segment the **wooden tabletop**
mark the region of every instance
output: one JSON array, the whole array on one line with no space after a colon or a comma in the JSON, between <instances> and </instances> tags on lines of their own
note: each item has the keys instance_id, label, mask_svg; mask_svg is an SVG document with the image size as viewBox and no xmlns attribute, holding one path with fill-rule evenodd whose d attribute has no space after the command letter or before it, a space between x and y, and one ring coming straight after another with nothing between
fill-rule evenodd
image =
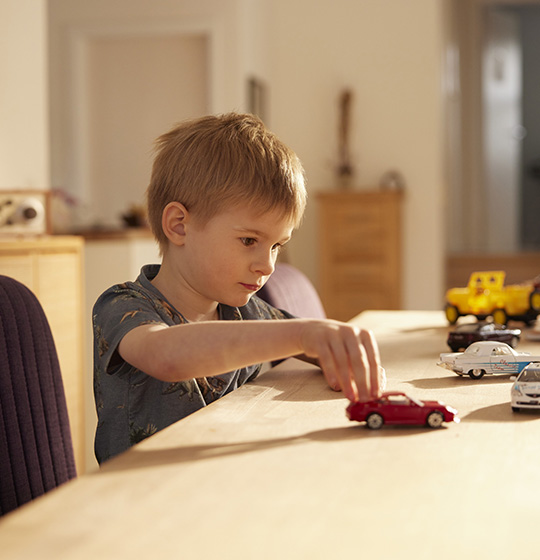
<instances>
[{"instance_id":1,"label":"wooden tabletop","mask_svg":"<svg viewBox=\"0 0 540 560\"><path fill-rule=\"evenodd\" d=\"M0 555L3 560L26 558L82 559L92 558L346 559L355 557L375 559L505 559L535 553L540 513L540 413L511 413L509 377L461 378L435 365L440 352L446 351L447 326L442 312L365 312L354 321L376 331L390 390L403 390L415 397L440 399L458 409L462 422L434 430L414 427L386 427L374 432L345 418L346 399L328 389L318 369L291 359L228 396L153 436L104 466L98 473L84 475L0 520ZM520 347L538 353L540 344L523 341Z\"/></svg>"}]
</instances>

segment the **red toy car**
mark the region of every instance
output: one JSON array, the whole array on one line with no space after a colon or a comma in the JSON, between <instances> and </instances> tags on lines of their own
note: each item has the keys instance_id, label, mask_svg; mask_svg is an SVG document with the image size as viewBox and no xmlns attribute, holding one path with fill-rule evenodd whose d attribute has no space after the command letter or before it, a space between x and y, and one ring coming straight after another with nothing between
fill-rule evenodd
<instances>
[{"instance_id":1,"label":"red toy car","mask_svg":"<svg viewBox=\"0 0 540 560\"><path fill-rule=\"evenodd\" d=\"M401 392L385 392L380 398L367 402L353 402L346 408L346 413L349 420L361 422L365 421L369 429L379 429L385 424L427 425L432 428L440 427L443 422L460 422L456 410L438 401L421 401L413 398Z\"/></svg>"}]
</instances>

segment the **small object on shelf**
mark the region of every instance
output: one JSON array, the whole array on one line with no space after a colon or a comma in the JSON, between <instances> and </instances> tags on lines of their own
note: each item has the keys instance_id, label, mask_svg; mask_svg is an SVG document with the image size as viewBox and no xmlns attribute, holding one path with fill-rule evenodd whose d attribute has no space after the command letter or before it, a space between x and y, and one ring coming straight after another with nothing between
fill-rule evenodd
<instances>
[{"instance_id":1,"label":"small object on shelf","mask_svg":"<svg viewBox=\"0 0 540 560\"><path fill-rule=\"evenodd\" d=\"M366 426L371 429L380 429L384 424L395 425L423 425L433 428L438 428L445 422L460 421L456 410L438 401L427 401L419 400L409 396L402 392L385 392L379 398L366 402L352 402L346 409L347 416L351 421L366 422Z\"/></svg>"},{"instance_id":2,"label":"small object on shelf","mask_svg":"<svg viewBox=\"0 0 540 560\"><path fill-rule=\"evenodd\" d=\"M389 170L382 175L379 184L380 188L384 190L405 190L406 186L406 182L404 177L402 173L396 170Z\"/></svg>"},{"instance_id":3,"label":"small object on shelf","mask_svg":"<svg viewBox=\"0 0 540 560\"><path fill-rule=\"evenodd\" d=\"M354 170L351 162L350 147L350 135L351 115L352 93L349 89L344 89L339 98L339 117L338 140L338 163L337 167L338 183L341 188L350 188Z\"/></svg>"},{"instance_id":4,"label":"small object on shelf","mask_svg":"<svg viewBox=\"0 0 540 560\"><path fill-rule=\"evenodd\" d=\"M540 361L540 356L535 356L525 352L518 352L506 343L498 342L482 341L471 344L464 352L448 353L440 353L440 361L436 364L461 376L469 375L473 379L479 379L486 374L501 374L516 375L521 372L523 368L533 361Z\"/></svg>"},{"instance_id":5,"label":"small object on shelf","mask_svg":"<svg viewBox=\"0 0 540 560\"><path fill-rule=\"evenodd\" d=\"M464 350L469 347L472 343L480 341L493 341L504 342L515 348L520 340L521 334L521 330L516 328L508 328L499 324L487 321L479 321L481 322L466 323L458 325L454 330L448 333L447 343L453 353Z\"/></svg>"},{"instance_id":6,"label":"small object on shelf","mask_svg":"<svg viewBox=\"0 0 540 560\"><path fill-rule=\"evenodd\" d=\"M460 316L473 315L481 320L491 316L495 322L504 325L510 320L517 320L531 323L535 321L540 311L540 278L520 284L504 286L505 271L482 271L471 273L467 287L450 289L446 293L445 311L447 320L451 324L455 324Z\"/></svg>"},{"instance_id":7,"label":"small object on shelf","mask_svg":"<svg viewBox=\"0 0 540 560\"><path fill-rule=\"evenodd\" d=\"M146 208L142 205L133 204L129 207L128 211L123 214L122 218L124 222L127 227L135 227L144 228L148 227L147 217L146 212Z\"/></svg>"},{"instance_id":8,"label":"small object on shelf","mask_svg":"<svg viewBox=\"0 0 540 560\"><path fill-rule=\"evenodd\" d=\"M8 190L0 190L0 235L31 236L47 234L51 234L50 209L50 191L33 189L26 190L20 189Z\"/></svg>"},{"instance_id":9,"label":"small object on shelf","mask_svg":"<svg viewBox=\"0 0 540 560\"><path fill-rule=\"evenodd\" d=\"M513 411L517 412L523 409L540 409L540 363L536 361L526 366L517 377L512 377L513 384L511 390L511 406Z\"/></svg>"}]
</instances>

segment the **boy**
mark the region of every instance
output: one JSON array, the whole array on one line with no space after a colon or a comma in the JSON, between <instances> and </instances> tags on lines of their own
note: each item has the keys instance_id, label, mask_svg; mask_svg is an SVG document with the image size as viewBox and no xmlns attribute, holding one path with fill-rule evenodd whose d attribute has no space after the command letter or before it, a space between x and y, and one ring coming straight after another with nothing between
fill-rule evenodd
<instances>
[{"instance_id":1,"label":"boy","mask_svg":"<svg viewBox=\"0 0 540 560\"><path fill-rule=\"evenodd\" d=\"M301 220L306 202L303 168L297 156L252 115L233 114L209 116L180 124L157 140L157 152L147 193L149 224L160 246L163 264L144 266L137 281L114 286L101 295L94 308L94 386L98 420L95 447L99 463L127 449L133 444L197 410L257 376L261 363L301 354L318 361L330 386L352 400L366 400L379 394L379 353L371 332L331 320L298 319L263 302L254 295L272 274L279 250L286 244Z\"/></svg>"}]
</instances>

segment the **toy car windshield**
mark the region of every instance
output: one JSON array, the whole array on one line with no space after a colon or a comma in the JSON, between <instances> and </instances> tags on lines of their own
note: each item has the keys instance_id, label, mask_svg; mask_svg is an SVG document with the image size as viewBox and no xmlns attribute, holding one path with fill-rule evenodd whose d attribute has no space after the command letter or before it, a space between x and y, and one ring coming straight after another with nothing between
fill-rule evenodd
<instances>
[{"instance_id":1,"label":"toy car windshield","mask_svg":"<svg viewBox=\"0 0 540 560\"><path fill-rule=\"evenodd\" d=\"M528 367L523 370L518 380L521 382L540 382L540 364L536 363L534 367Z\"/></svg>"},{"instance_id":2,"label":"toy car windshield","mask_svg":"<svg viewBox=\"0 0 540 560\"><path fill-rule=\"evenodd\" d=\"M416 406L423 407L424 403L410 396L400 395L389 395L382 398L379 402L395 405L406 405L410 402L414 403Z\"/></svg>"}]
</instances>

